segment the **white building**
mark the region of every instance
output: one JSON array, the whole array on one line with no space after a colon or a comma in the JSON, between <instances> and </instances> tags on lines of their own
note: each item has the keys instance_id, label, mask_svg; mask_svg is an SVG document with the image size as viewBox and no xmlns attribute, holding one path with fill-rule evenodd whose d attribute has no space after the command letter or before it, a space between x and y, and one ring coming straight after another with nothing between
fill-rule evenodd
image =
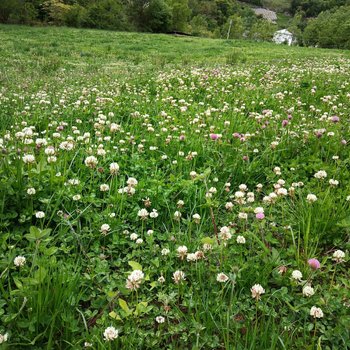
<instances>
[{"instance_id":1,"label":"white building","mask_svg":"<svg viewBox=\"0 0 350 350\"><path fill-rule=\"evenodd\" d=\"M293 44L295 41L294 37L293 39L293 34L286 29L282 29L275 32L272 41L278 44L283 44L285 43L289 45L289 46Z\"/></svg>"}]
</instances>

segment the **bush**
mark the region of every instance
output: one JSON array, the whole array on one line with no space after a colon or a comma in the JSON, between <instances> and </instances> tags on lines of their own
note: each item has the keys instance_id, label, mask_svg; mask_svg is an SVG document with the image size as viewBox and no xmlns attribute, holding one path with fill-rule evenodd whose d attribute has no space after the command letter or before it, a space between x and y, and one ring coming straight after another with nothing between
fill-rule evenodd
<instances>
[{"instance_id":1,"label":"bush","mask_svg":"<svg viewBox=\"0 0 350 350\"><path fill-rule=\"evenodd\" d=\"M85 19L83 19L83 26L88 27L103 29L125 30L129 27L123 5L119 1L111 0L103 0L92 4L87 8L87 14Z\"/></svg>"},{"instance_id":2,"label":"bush","mask_svg":"<svg viewBox=\"0 0 350 350\"><path fill-rule=\"evenodd\" d=\"M30 24L34 21L38 14L35 8L32 3L27 2L23 3L22 1L18 0L2 0L0 3L0 22L7 23L11 23Z\"/></svg>"},{"instance_id":3,"label":"bush","mask_svg":"<svg viewBox=\"0 0 350 350\"><path fill-rule=\"evenodd\" d=\"M87 10L83 7L79 5L73 5L65 15L65 20L64 18L65 23L67 26L76 27L81 27L87 19Z\"/></svg>"},{"instance_id":4,"label":"bush","mask_svg":"<svg viewBox=\"0 0 350 350\"><path fill-rule=\"evenodd\" d=\"M263 19L259 19L252 27L248 36L252 39L259 41L269 41L272 39L273 35L276 30L276 25L275 25L268 21Z\"/></svg>"},{"instance_id":5,"label":"bush","mask_svg":"<svg viewBox=\"0 0 350 350\"><path fill-rule=\"evenodd\" d=\"M172 16L170 7L162 0L152 0L147 8L146 13L147 30L153 32L166 32L170 30Z\"/></svg>"},{"instance_id":6,"label":"bush","mask_svg":"<svg viewBox=\"0 0 350 350\"><path fill-rule=\"evenodd\" d=\"M344 6L335 11L327 11L323 12L315 19L310 21L305 30L304 35L304 43L309 46L318 46L328 48L350 49L350 6Z\"/></svg>"}]
</instances>

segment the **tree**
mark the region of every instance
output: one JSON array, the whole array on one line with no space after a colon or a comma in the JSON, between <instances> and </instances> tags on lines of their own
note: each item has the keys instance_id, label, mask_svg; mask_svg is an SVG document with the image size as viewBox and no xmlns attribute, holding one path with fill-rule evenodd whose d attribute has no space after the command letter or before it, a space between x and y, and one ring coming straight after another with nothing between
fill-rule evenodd
<instances>
[{"instance_id":1,"label":"tree","mask_svg":"<svg viewBox=\"0 0 350 350\"><path fill-rule=\"evenodd\" d=\"M171 22L172 16L170 7L162 0L151 0L146 10L146 22L147 30L153 32L168 32L171 26Z\"/></svg>"},{"instance_id":2,"label":"tree","mask_svg":"<svg viewBox=\"0 0 350 350\"><path fill-rule=\"evenodd\" d=\"M84 18L83 25L87 27L98 28L103 29L126 30L128 27L128 23L123 5L117 0L102 0L91 4L87 9L86 18Z\"/></svg>"},{"instance_id":3,"label":"tree","mask_svg":"<svg viewBox=\"0 0 350 350\"><path fill-rule=\"evenodd\" d=\"M299 12L296 12L288 28L291 33L293 33L294 36L299 44L303 44L303 32L306 26L305 13L301 11L297 11Z\"/></svg>"},{"instance_id":4,"label":"tree","mask_svg":"<svg viewBox=\"0 0 350 350\"><path fill-rule=\"evenodd\" d=\"M335 48L350 49L350 5L341 7L336 10L323 12L315 19L309 21L304 33L304 41L306 45L316 45L327 48Z\"/></svg>"},{"instance_id":5,"label":"tree","mask_svg":"<svg viewBox=\"0 0 350 350\"><path fill-rule=\"evenodd\" d=\"M0 0L0 22L7 23L14 23L29 24L36 20L38 14L35 8L32 3L19 0Z\"/></svg>"},{"instance_id":6,"label":"tree","mask_svg":"<svg viewBox=\"0 0 350 350\"><path fill-rule=\"evenodd\" d=\"M255 40L262 41L269 41L271 40L276 29L276 25L264 19L260 19L256 22L255 22L250 31L249 36L251 38Z\"/></svg>"},{"instance_id":7,"label":"tree","mask_svg":"<svg viewBox=\"0 0 350 350\"><path fill-rule=\"evenodd\" d=\"M232 22L229 38L231 39L236 38L240 38L243 36L244 30L244 26L243 19L239 16L236 14L229 17L226 23L222 28L222 37L227 39L227 35L230 25L231 20Z\"/></svg>"},{"instance_id":8,"label":"tree","mask_svg":"<svg viewBox=\"0 0 350 350\"><path fill-rule=\"evenodd\" d=\"M172 30L185 32L187 29L188 25L188 21L191 14L191 11L188 5L188 0L172 0L170 4L172 11Z\"/></svg>"}]
</instances>

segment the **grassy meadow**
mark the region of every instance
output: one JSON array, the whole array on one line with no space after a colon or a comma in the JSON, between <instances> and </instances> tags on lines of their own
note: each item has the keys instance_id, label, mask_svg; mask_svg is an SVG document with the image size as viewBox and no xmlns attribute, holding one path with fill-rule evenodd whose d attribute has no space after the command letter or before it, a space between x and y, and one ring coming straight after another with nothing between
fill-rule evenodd
<instances>
[{"instance_id":1,"label":"grassy meadow","mask_svg":"<svg viewBox=\"0 0 350 350\"><path fill-rule=\"evenodd\" d=\"M48 27L0 26L0 349L127 349L330 350L350 349L350 280L348 255L350 246L350 51L280 46L266 43Z\"/></svg>"}]
</instances>

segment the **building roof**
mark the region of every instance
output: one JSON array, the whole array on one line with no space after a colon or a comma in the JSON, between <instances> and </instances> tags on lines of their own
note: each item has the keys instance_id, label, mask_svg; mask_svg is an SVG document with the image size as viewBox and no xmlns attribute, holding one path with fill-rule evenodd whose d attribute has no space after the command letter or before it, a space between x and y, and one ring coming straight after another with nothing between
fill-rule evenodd
<instances>
[{"instance_id":1,"label":"building roof","mask_svg":"<svg viewBox=\"0 0 350 350\"><path fill-rule=\"evenodd\" d=\"M294 35L286 29L281 29L283 30L279 30L274 33L276 34L291 35Z\"/></svg>"},{"instance_id":2,"label":"building roof","mask_svg":"<svg viewBox=\"0 0 350 350\"><path fill-rule=\"evenodd\" d=\"M258 17L259 15L261 16L265 19L271 21L271 22L275 22L277 20L277 16L275 12L267 9L261 8L252 8L252 9Z\"/></svg>"}]
</instances>

